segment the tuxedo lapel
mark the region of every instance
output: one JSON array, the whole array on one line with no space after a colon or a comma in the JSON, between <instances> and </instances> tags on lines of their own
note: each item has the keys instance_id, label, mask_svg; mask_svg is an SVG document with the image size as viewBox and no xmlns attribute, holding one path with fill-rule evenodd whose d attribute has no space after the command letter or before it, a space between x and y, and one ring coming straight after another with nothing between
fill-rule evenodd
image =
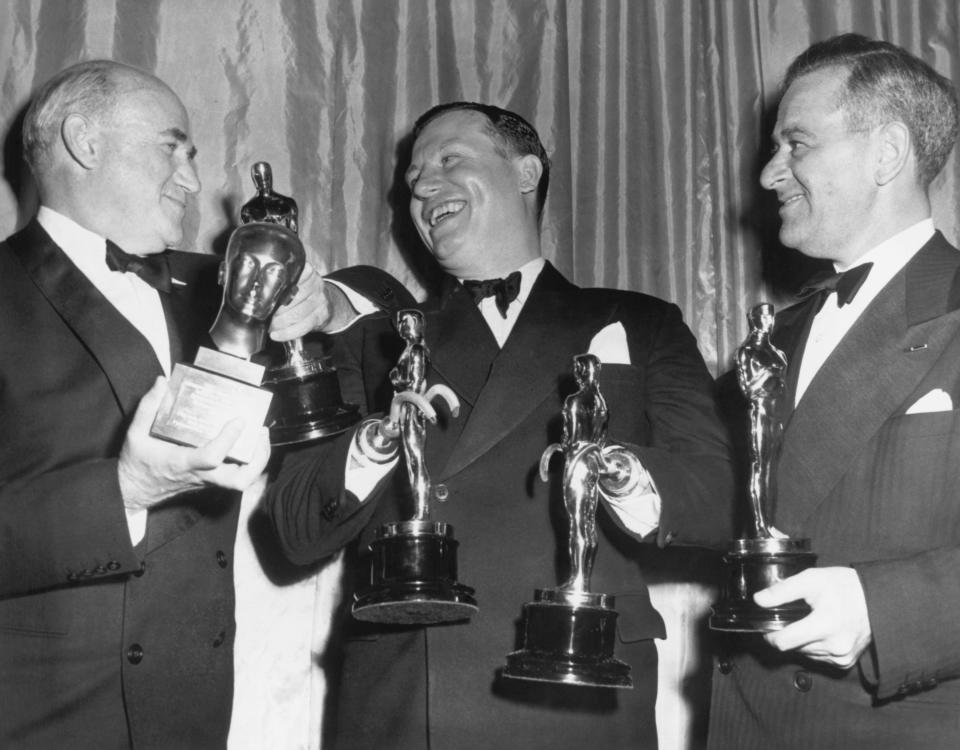
<instances>
[{"instance_id":1,"label":"tuxedo lapel","mask_svg":"<svg viewBox=\"0 0 960 750\"><path fill-rule=\"evenodd\" d=\"M431 358L431 371L454 390L467 409L473 406L488 377L490 365L499 352L498 344L473 299L454 278L448 277L438 310L425 310L424 336ZM427 374L428 385L434 384L438 379Z\"/></svg>"},{"instance_id":2,"label":"tuxedo lapel","mask_svg":"<svg viewBox=\"0 0 960 750\"><path fill-rule=\"evenodd\" d=\"M150 344L136 329L88 280L34 220L22 233L11 238L10 245L43 295L82 342L101 368L123 413L129 415L134 411L141 397L151 386L162 369Z\"/></svg>"},{"instance_id":3,"label":"tuxedo lapel","mask_svg":"<svg viewBox=\"0 0 960 750\"><path fill-rule=\"evenodd\" d=\"M588 349L591 335L599 328L595 316L576 306L576 287L568 282L548 263L538 278L502 351L494 358L486 381L441 474L446 479L464 469L505 438L547 399L556 399L557 415L562 407L560 381L566 377L572 378L572 355Z\"/></svg>"},{"instance_id":4,"label":"tuxedo lapel","mask_svg":"<svg viewBox=\"0 0 960 750\"><path fill-rule=\"evenodd\" d=\"M777 525L787 533L800 525L830 493L852 461L888 419L905 409L905 403L960 328L960 313L948 310L952 281L959 257L940 237L927 244L877 296L817 372L786 427L783 453L777 469L781 512L776 516Z\"/></svg>"},{"instance_id":5,"label":"tuxedo lapel","mask_svg":"<svg viewBox=\"0 0 960 750\"><path fill-rule=\"evenodd\" d=\"M796 401L796 397L800 360L816 313L815 306L816 299L812 298L787 309L783 314L777 317L777 327L772 338L772 343L783 351L787 362L785 392L781 409L781 415L784 426L788 424Z\"/></svg>"}]
</instances>

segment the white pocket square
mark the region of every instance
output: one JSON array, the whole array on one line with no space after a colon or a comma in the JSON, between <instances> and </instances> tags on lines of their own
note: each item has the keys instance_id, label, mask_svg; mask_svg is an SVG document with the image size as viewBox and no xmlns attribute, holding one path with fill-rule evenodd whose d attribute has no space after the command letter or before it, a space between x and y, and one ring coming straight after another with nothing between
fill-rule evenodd
<instances>
[{"instance_id":1,"label":"white pocket square","mask_svg":"<svg viewBox=\"0 0 960 750\"><path fill-rule=\"evenodd\" d=\"M617 322L607 326L595 335L591 341L588 352L598 357L602 364L631 364L625 329L621 323Z\"/></svg>"},{"instance_id":2,"label":"white pocket square","mask_svg":"<svg viewBox=\"0 0 960 750\"><path fill-rule=\"evenodd\" d=\"M937 412L949 411L953 409L952 399L948 393L941 389L934 389L923 396L907 409L906 414L915 414Z\"/></svg>"}]
</instances>

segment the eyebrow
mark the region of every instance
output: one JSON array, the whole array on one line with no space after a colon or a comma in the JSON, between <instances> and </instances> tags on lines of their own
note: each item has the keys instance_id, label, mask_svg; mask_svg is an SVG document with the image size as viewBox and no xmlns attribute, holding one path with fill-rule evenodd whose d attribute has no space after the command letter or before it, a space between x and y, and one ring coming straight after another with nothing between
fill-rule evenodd
<instances>
[{"instance_id":1,"label":"eyebrow","mask_svg":"<svg viewBox=\"0 0 960 750\"><path fill-rule=\"evenodd\" d=\"M171 137L178 141L180 143L185 143L189 140L189 136L184 131L177 127L171 127L161 132L161 135ZM187 156L191 159L195 158L197 151L196 146L192 146Z\"/></svg>"}]
</instances>

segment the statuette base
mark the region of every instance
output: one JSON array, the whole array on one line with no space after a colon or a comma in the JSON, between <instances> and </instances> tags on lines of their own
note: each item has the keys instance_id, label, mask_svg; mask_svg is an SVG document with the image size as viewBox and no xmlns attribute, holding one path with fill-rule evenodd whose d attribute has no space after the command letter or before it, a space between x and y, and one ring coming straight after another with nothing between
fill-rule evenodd
<instances>
[{"instance_id":1,"label":"statuette base","mask_svg":"<svg viewBox=\"0 0 960 750\"><path fill-rule=\"evenodd\" d=\"M617 612L613 609L614 597L608 595L559 589L537 589L534 601L524 605L522 618L523 648L507 655L503 676L509 678L594 687L633 688L629 665L614 658Z\"/></svg>"},{"instance_id":2,"label":"statuette base","mask_svg":"<svg viewBox=\"0 0 960 750\"><path fill-rule=\"evenodd\" d=\"M812 608L801 600L769 608L759 607L752 598L755 593L815 565L817 555L811 551L810 539L773 539L738 539L732 541L723 559L727 569L727 578L722 600L713 606L708 626L713 630L729 632L760 633L779 630L809 614Z\"/></svg>"},{"instance_id":3,"label":"statuette base","mask_svg":"<svg viewBox=\"0 0 960 750\"><path fill-rule=\"evenodd\" d=\"M473 589L457 581L457 542L454 538L452 527L444 523L425 521L407 521L384 524L377 530L377 537L371 544L371 585L356 595L351 614L358 620L381 623L430 625L469 619L478 609Z\"/></svg>"},{"instance_id":4,"label":"statuette base","mask_svg":"<svg viewBox=\"0 0 960 750\"><path fill-rule=\"evenodd\" d=\"M271 444L275 446L301 443L342 433L354 425L360 418L358 405L343 403L337 376L328 356L274 367L267 371L263 386L274 394L273 404L267 418L270 431Z\"/></svg>"}]
</instances>

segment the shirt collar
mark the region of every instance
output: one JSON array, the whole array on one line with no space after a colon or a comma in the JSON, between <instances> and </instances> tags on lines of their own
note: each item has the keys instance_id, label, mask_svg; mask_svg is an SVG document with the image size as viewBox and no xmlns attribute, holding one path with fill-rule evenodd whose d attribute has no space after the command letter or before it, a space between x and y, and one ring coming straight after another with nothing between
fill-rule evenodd
<instances>
[{"instance_id":1,"label":"shirt collar","mask_svg":"<svg viewBox=\"0 0 960 750\"><path fill-rule=\"evenodd\" d=\"M107 267L105 261L106 239L85 228L66 216L46 206L41 206L38 211L37 220L40 225L69 258L87 277L92 279L108 277L111 272Z\"/></svg>"},{"instance_id":2,"label":"shirt collar","mask_svg":"<svg viewBox=\"0 0 960 750\"><path fill-rule=\"evenodd\" d=\"M537 278L544 267L546 262L542 256L529 261L516 270L521 273L521 283L516 300L521 307L529 295L532 288ZM462 283L465 279L457 277L458 282Z\"/></svg>"},{"instance_id":3,"label":"shirt collar","mask_svg":"<svg viewBox=\"0 0 960 750\"><path fill-rule=\"evenodd\" d=\"M873 266L855 300L857 307L864 307L914 256L930 239L936 233L932 218L926 218L891 237L873 248L855 261L850 267L873 262ZM833 265L837 271L846 270L839 268L837 263Z\"/></svg>"}]
</instances>

